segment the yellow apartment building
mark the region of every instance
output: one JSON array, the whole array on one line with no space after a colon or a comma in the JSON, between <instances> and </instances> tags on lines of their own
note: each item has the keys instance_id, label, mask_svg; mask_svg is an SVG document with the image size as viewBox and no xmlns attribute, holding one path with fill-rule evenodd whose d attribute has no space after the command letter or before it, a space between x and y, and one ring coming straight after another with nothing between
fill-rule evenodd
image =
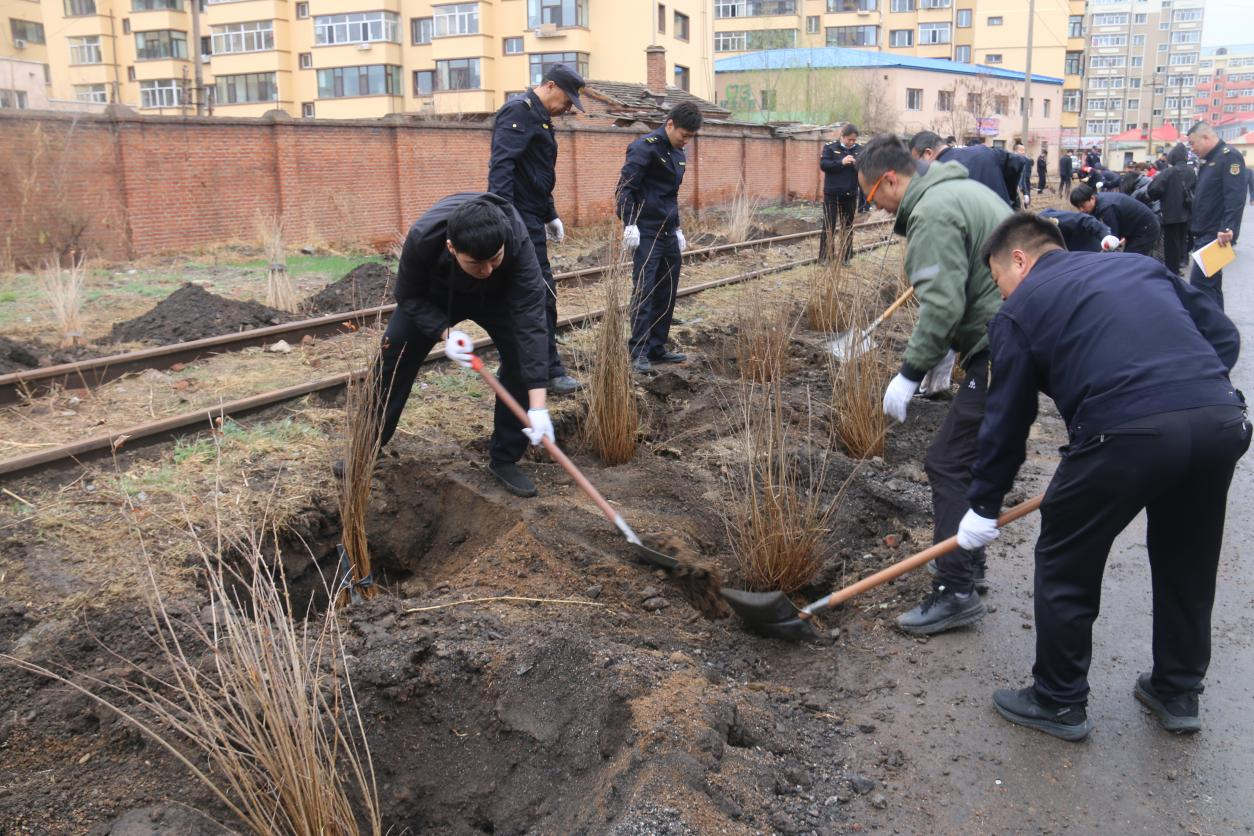
<instances>
[{"instance_id":1,"label":"yellow apartment building","mask_svg":"<svg viewBox=\"0 0 1254 836\"><path fill-rule=\"evenodd\" d=\"M1063 73L1064 83L1061 122L1062 129L1069 142L1075 142L1079 134L1086 47L1085 40L1085 0L1069 0L1066 35L1067 39Z\"/></svg>"},{"instance_id":2,"label":"yellow apartment building","mask_svg":"<svg viewBox=\"0 0 1254 836\"><path fill-rule=\"evenodd\" d=\"M556 62L570 63L588 78L646 82L646 46L665 47L668 81L703 98L712 94L713 9L710 0L483 0L451 3L411 0L0 0L0 13L10 20L38 23L44 42L36 45L27 37L25 50L48 65L52 97L95 104L121 103L145 113L256 116L278 107L295 117L372 118L395 113L471 113L495 111L511 94L532 86ZM6 42L2 56L15 50Z\"/></svg>"}]
</instances>

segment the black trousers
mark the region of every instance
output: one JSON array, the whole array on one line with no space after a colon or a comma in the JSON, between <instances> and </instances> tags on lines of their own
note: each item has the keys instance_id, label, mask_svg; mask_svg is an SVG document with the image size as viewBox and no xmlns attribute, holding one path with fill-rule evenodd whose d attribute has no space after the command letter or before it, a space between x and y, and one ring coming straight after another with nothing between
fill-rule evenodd
<instances>
[{"instance_id":1,"label":"black trousers","mask_svg":"<svg viewBox=\"0 0 1254 836\"><path fill-rule=\"evenodd\" d=\"M524 222L537 257L546 286L546 312L548 332L549 364L549 379L565 376L566 370L559 354L556 341L557 329L557 298L556 285L547 254L547 241L544 224L538 217L520 211L520 215Z\"/></svg>"},{"instance_id":2,"label":"black trousers","mask_svg":"<svg viewBox=\"0 0 1254 836\"><path fill-rule=\"evenodd\" d=\"M1162 228L1163 236L1164 264L1173 272L1178 273L1182 262L1187 253L1186 248L1187 222L1163 224Z\"/></svg>"},{"instance_id":3,"label":"black trousers","mask_svg":"<svg viewBox=\"0 0 1254 836\"><path fill-rule=\"evenodd\" d=\"M384 334L379 362L376 367L380 387L388 393L383 405L383 422L379 446L386 445L393 435L424 359L438 341L421 333L408 317L398 310L390 319ZM497 376L507 391L525 408L528 403L528 391L521 378L518 348L510 312L502 305L471 310L454 310L449 321L454 324L466 319L472 320L486 330L494 342L500 358L500 366ZM521 459L529 442L522 431L522 424L504 404L497 399L494 416L494 431L491 439L490 454L493 462L512 463Z\"/></svg>"},{"instance_id":4,"label":"black trousers","mask_svg":"<svg viewBox=\"0 0 1254 836\"><path fill-rule=\"evenodd\" d=\"M1038 170L1038 184L1037 188L1038 194L1043 193L1046 187L1046 172L1042 170Z\"/></svg>"},{"instance_id":5,"label":"black trousers","mask_svg":"<svg viewBox=\"0 0 1254 836\"><path fill-rule=\"evenodd\" d=\"M633 267L632 330L629 343L632 358L643 356L655 357L665 353L674 311L680 276L681 254L677 238L673 230L648 230L640 228L641 242L634 254Z\"/></svg>"},{"instance_id":6,"label":"black trousers","mask_svg":"<svg viewBox=\"0 0 1254 836\"><path fill-rule=\"evenodd\" d=\"M1072 177L1064 177L1060 176L1059 190L1059 194L1063 196L1069 196L1071 189Z\"/></svg>"},{"instance_id":7,"label":"black trousers","mask_svg":"<svg viewBox=\"0 0 1254 836\"><path fill-rule=\"evenodd\" d=\"M1156 224L1147 223L1145 226L1139 227L1127 236L1123 251L1161 259L1157 252L1161 241L1161 228Z\"/></svg>"},{"instance_id":8,"label":"black trousers","mask_svg":"<svg viewBox=\"0 0 1254 836\"><path fill-rule=\"evenodd\" d=\"M1222 270L1217 272L1212 277L1206 277L1199 266L1193 261L1189 280L1191 284L1211 297L1217 303L1221 310L1224 308L1224 300L1222 288ZM1213 233L1194 233L1195 239L1189 250L1195 250L1207 245L1216 240L1217 235Z\"/></svg>"},{"instance_id":9,"label":"black trousers","mask_svg":"<svg viewBox=\"0 0 1254 836\"><path fill-rule=\"evenodd\" d=\"M825 194L823 206L824 222L820 237L819 261L829 261L832 255L833 240L837 241L842 250L842 259L846 264L852 257L852 227L857 209L858 195L855 191L835 194Z\"/></svg>"},{"instance_id":10,"label":"black trousers","mask_svg":"<svg viewBox=\"0 0 1254 836\"><path fill-rule=\"evenodd\" d=\"M1144 509L1147 513L1147 543L1153 590L1153 686L1167 696L1201 691L1210 656L1210 625L1228 490L1236 463L1250 445L1250 427L1240 406L1212 406L1148 416L1066 448L1041 506L1041 531L1035 554L1036 661L1033 671L1037 691L1061 703L1083 703L1087 699L1093 623L1099 611L1102 575L1114 538Z\"/></svg>"},{"instance_id":11,"label":"black trousers","mask_svg":"<svg viewBox=\"0 0 1254 836\"><path fill-rule=\"evenodd\" d=\"M924 460L924 468L932 491L934 522L934 543L938 543L956 534L962 518L970 508L967 493L971 480L971 469L978 455L978 433L984 414L987 391L989 357L987 352L981 352L972 358L966 369L965 378ZM933 583L964 595L974 590L974 567L984 561L984 550L957 549L936 560L937 573Z\"/></svg>"}]
</instances>

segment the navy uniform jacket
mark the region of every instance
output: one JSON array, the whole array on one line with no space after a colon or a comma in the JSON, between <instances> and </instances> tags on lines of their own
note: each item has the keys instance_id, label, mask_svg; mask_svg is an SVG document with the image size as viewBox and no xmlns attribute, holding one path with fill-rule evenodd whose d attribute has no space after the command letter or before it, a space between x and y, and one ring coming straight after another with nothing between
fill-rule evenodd
<instances>
[{"instance_id":1,"label":"navy uniform jacket","mask_svg":"<svg viewBox=\"0 0 1254 836\"><path fill-rule=\"evenodd\" d=\"M975 145L959 148L946 148L935 159L942 162L958 162L966 168L971 179L981 183L991 189L1004 201L1013 208L1011 194L1017 191L1019 180L1019 171L1017 166L1013 164L1008 153L1001 149L992 148L984 145Z\"/></svg>"},{"instance_id":2,"label":"navy uniform jacket","mask_svg":"<svg viewBox=\"0 0 1254 836\"><path fill-rule=\"evenodd\" d=\"M502 196L472 192L452 194L442 199L412 225L408 233L401 253L395 290L398 312L408 317L425 336L439 341L444 330L464 318L472 318L477 311L504 312L511 320L517 342L522 381L528 389L545 387L548 381L549 358L545 284L527 229L518 212ZM448 219L459 206L478 197L498 206L509 227L503 263L486 279L477 279L463 272L446 246Z\"/></svg>"},{"instance_id":3,"label":"navy uniform jacket","mask_svg":"<svg viewBox=\"0 0 1254 836\"><path fill-rule=\"evenodd\" d=\"M1072 252L1101 252L1101 242L1104 237L1113 234L1108 226L1094 216L1084 212L1046 209L1039 214L1052 221L1058 226L1068 250Z\"/></svg>"},{"instance_id":4,"label":"navy uniform jacket","mask_svg":"<svg viewBox=\"0 0 1254 836\"><path fill-rule=\"evenodd\" d=\"M1129 242L1151 235L1156 238L1161 228L1157 217L1149 207L1132 197L1123 193L1101 191L1096 196L1097 203L1093 214L1110 228L1112 234L1125 239Z\"/></svg>"},{"instance_id":5,"label":"navy uniform jacket","mask_svg":"<svg viewBox=\"0 0 1254 836\"><path fill-rule=\"evenodd\" d=\"M488 191L503 197L523 213L547 222L557 217L552 194L556 180L555 170L558 148L552 120L547 110L532 90L523 95L505 103L497 113L494 121L489 169Z\"/></svg>"},{"instance_id":6,"label":"navy uniform jacket","mask_svg":"<svg viewBox=\"0 0 1254 836\"><path fill-rule=\"evenodd\" d=\"M1065 179L1070 180L1072 176L1073 172L1072 160L1070 155L1063 155L1059 161L1059 171L1060 179Z\"/></svg>"},{"instance_id":7,"label":"navy uniform jacket","mask_svg":"<svg viewBox=\"0 0 1254 836\"><path fill-rule=\"evenodd\" d=\"M1244 405L1227 377L1238 357L1240 344L1237 330L1210 297L1179 279L1156 260L1140 255L1072 253L1059 250L1045 253L989 324L991 372L984 417L979 434L979 453L968 495L972 507L983 516L995 517L1024 457L1026 437L1037 414L1038 391L1052 398L1067 424L1071 443L1063 455L1078 454L1084 442L1138 418L1161 413L1213 405Z\"/></svg>"},{"instance_id":8,"label":"navy uniform jacket","mask_svg":"<svg viewBox=\"0 0 1254 836\"><path fill-rule=\"evenodd\" d=\"M1101 156L1097 152L1089 151L1085 157L1085 166L1091 168L1101 167Z\"/></svg>"},{"instance_id":9,"label":"navy uniform jacket","mask_svg":"<svg viewBox=\"0 0 1254 836\"><path fill-rule=\"evenodd\" d=\"M1196 236L1214 237L1219 230L1231 229L1234 244L1240 232L1246 195L1245 166L1241 155L1221 140L1212 151L1199 161L1199 168L1190 217L1190 230Z\"/></svg>"},{"instance_id":10,"label":"navy uniform jacket","mask_svg":"<svg viewBox=\"0 0 1254 836\"><path fill-rule=\"evenodd\" d=\"M651 231L663 231L679 227L678 196L685 170L686 158L682 150L674 149L667 137L663 126L629 143L617 188L618 199L617 214L625 225L635 225Z\"/></svg>"},{"instance_id":11,"label":"navy uniform jacket","mask_svg":"<svg viewBox=\"0 0 1254 836\"><path fill-rule=\"evenodd\" d=\"M844 194L856 193L859 188L856 165L843 165L842 160L847 155L856 156L862 150L859 144L846 148L839 139L824 145L819 166L824 173L824 194L836 196Z\"/></svg>"}]
</instances>

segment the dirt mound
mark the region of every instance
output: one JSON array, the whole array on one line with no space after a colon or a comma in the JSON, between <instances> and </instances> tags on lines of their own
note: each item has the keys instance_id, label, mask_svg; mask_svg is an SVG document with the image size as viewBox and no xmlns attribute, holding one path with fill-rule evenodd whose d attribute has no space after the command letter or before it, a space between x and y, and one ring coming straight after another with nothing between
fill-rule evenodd
<instances>
[{"instance_id":1,"label":"dirt mound","mask_svg":"<svg viewBox=\"0 0 1254 836\"><path fill-rule=\"evenodd\" d=\"M100 356L104 353L88 346L79 346L68 348L61 348L47 345L39 341L23 342L0 336L0 375L24 371L35 368L74 362Z\"/></svg>"},{"instance_id":2,"label":"dirt mound","mask_svg":"<svg viewBox=\"0 0 1254 836\"><path fill-rule=\"evenodd\" d=\"M227 299L208 292L201 286L189 283L184 285L143 315L114 325L107 342L145 342L162 345L199 339L278 324L296 319L294 315L268 307L257 302Z\"/></svg>"},{"instance_id":3,"label":"dirt mound","mask_svg":"<svg viewBox=\"0 0 1254 836\"><path fill-rule=\"evenodd\" d=\"M39 366L39 359L36 353L27 346L8 337L0 336L0 374L4 374L21 371Z\"/></svg>"},{"instance_id":4,"label":"dirt mound","mask_svg":"<svg viewBox=\"0 0 1254 836\"><path fill-rule=\"evenodd\" d=\"M375 262L367 262L353 269L342 278L305 300L302 307L311 315L321 315L339 313L392 303L396 271L391 265Z\"/></svg>"},{"instance_id":5,"label":"dirt mound","mask_svg":"<svg viewBox=\"0 0 1254 836\"><path fill-rule=\"evenodd\" d=\"M821 228L821 220L809 220L798 218L783 218L770 223L770 231L774 237L813 231Z\"/></svg>"}]
</instances>

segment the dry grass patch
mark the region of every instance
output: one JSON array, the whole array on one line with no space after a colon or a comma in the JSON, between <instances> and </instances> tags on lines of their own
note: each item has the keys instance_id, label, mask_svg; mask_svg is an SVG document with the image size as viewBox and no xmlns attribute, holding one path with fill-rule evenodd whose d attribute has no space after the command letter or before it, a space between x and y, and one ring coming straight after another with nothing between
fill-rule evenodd
<instances>
[{"instance_id":1,"label":"dry grass patch","mask_svg":"<svg viewBox=\"0 0 1254 836\"><path fill-rule=\"evenodd\" d=\"M606 465L620 465L628 462L635 456L640 417L628 346L631 324L630 311L626 302L631 269L620 255L600 282L603 314L594 331L590 372L584 392L587 404L587 416L584 427L584 441ZM612 240L610 252L620 251Z\"/></svg>"},{"instance_id":2,"label":"dry grass patch","mask_svg":"<svg viewBox=\"0 0 1254 836\"><path fill-rule=\"evenodd\" d=\"M256 223L258 237L263 256L268 261L268 270L265 303L268 307L295 313L299 307L298 299L287 269L285 238L285 222L279 214L259 214Z\"/></svg>"},{"instance_id":3,"label":"dry grass patch","mask_svg":"<svg viewBox=\"0 0 1254 836\"><path fill-rule=\"evenodd\" d=\"M85 340L81 316L85 281L85 256L71 253L69 267L64 269L56 257L49 260L40 274L40 286L57 328L60 347L65 348L84 344Z\"/></svg>"},{"instance_id":4,"label":"dry grass patch","mask_svg":"<svg viewBox=\"0 0 1254 836\"><path fill-rule=\"evenodd\" d=\"M788 352L796 326L791 304L779 299L769 300L758 283L745 286L736 311L737 329L734 344L739 375L742 380L764 383L770 382L775 376L787 375L789 363Z\"/></svg>"}]
</instances>

